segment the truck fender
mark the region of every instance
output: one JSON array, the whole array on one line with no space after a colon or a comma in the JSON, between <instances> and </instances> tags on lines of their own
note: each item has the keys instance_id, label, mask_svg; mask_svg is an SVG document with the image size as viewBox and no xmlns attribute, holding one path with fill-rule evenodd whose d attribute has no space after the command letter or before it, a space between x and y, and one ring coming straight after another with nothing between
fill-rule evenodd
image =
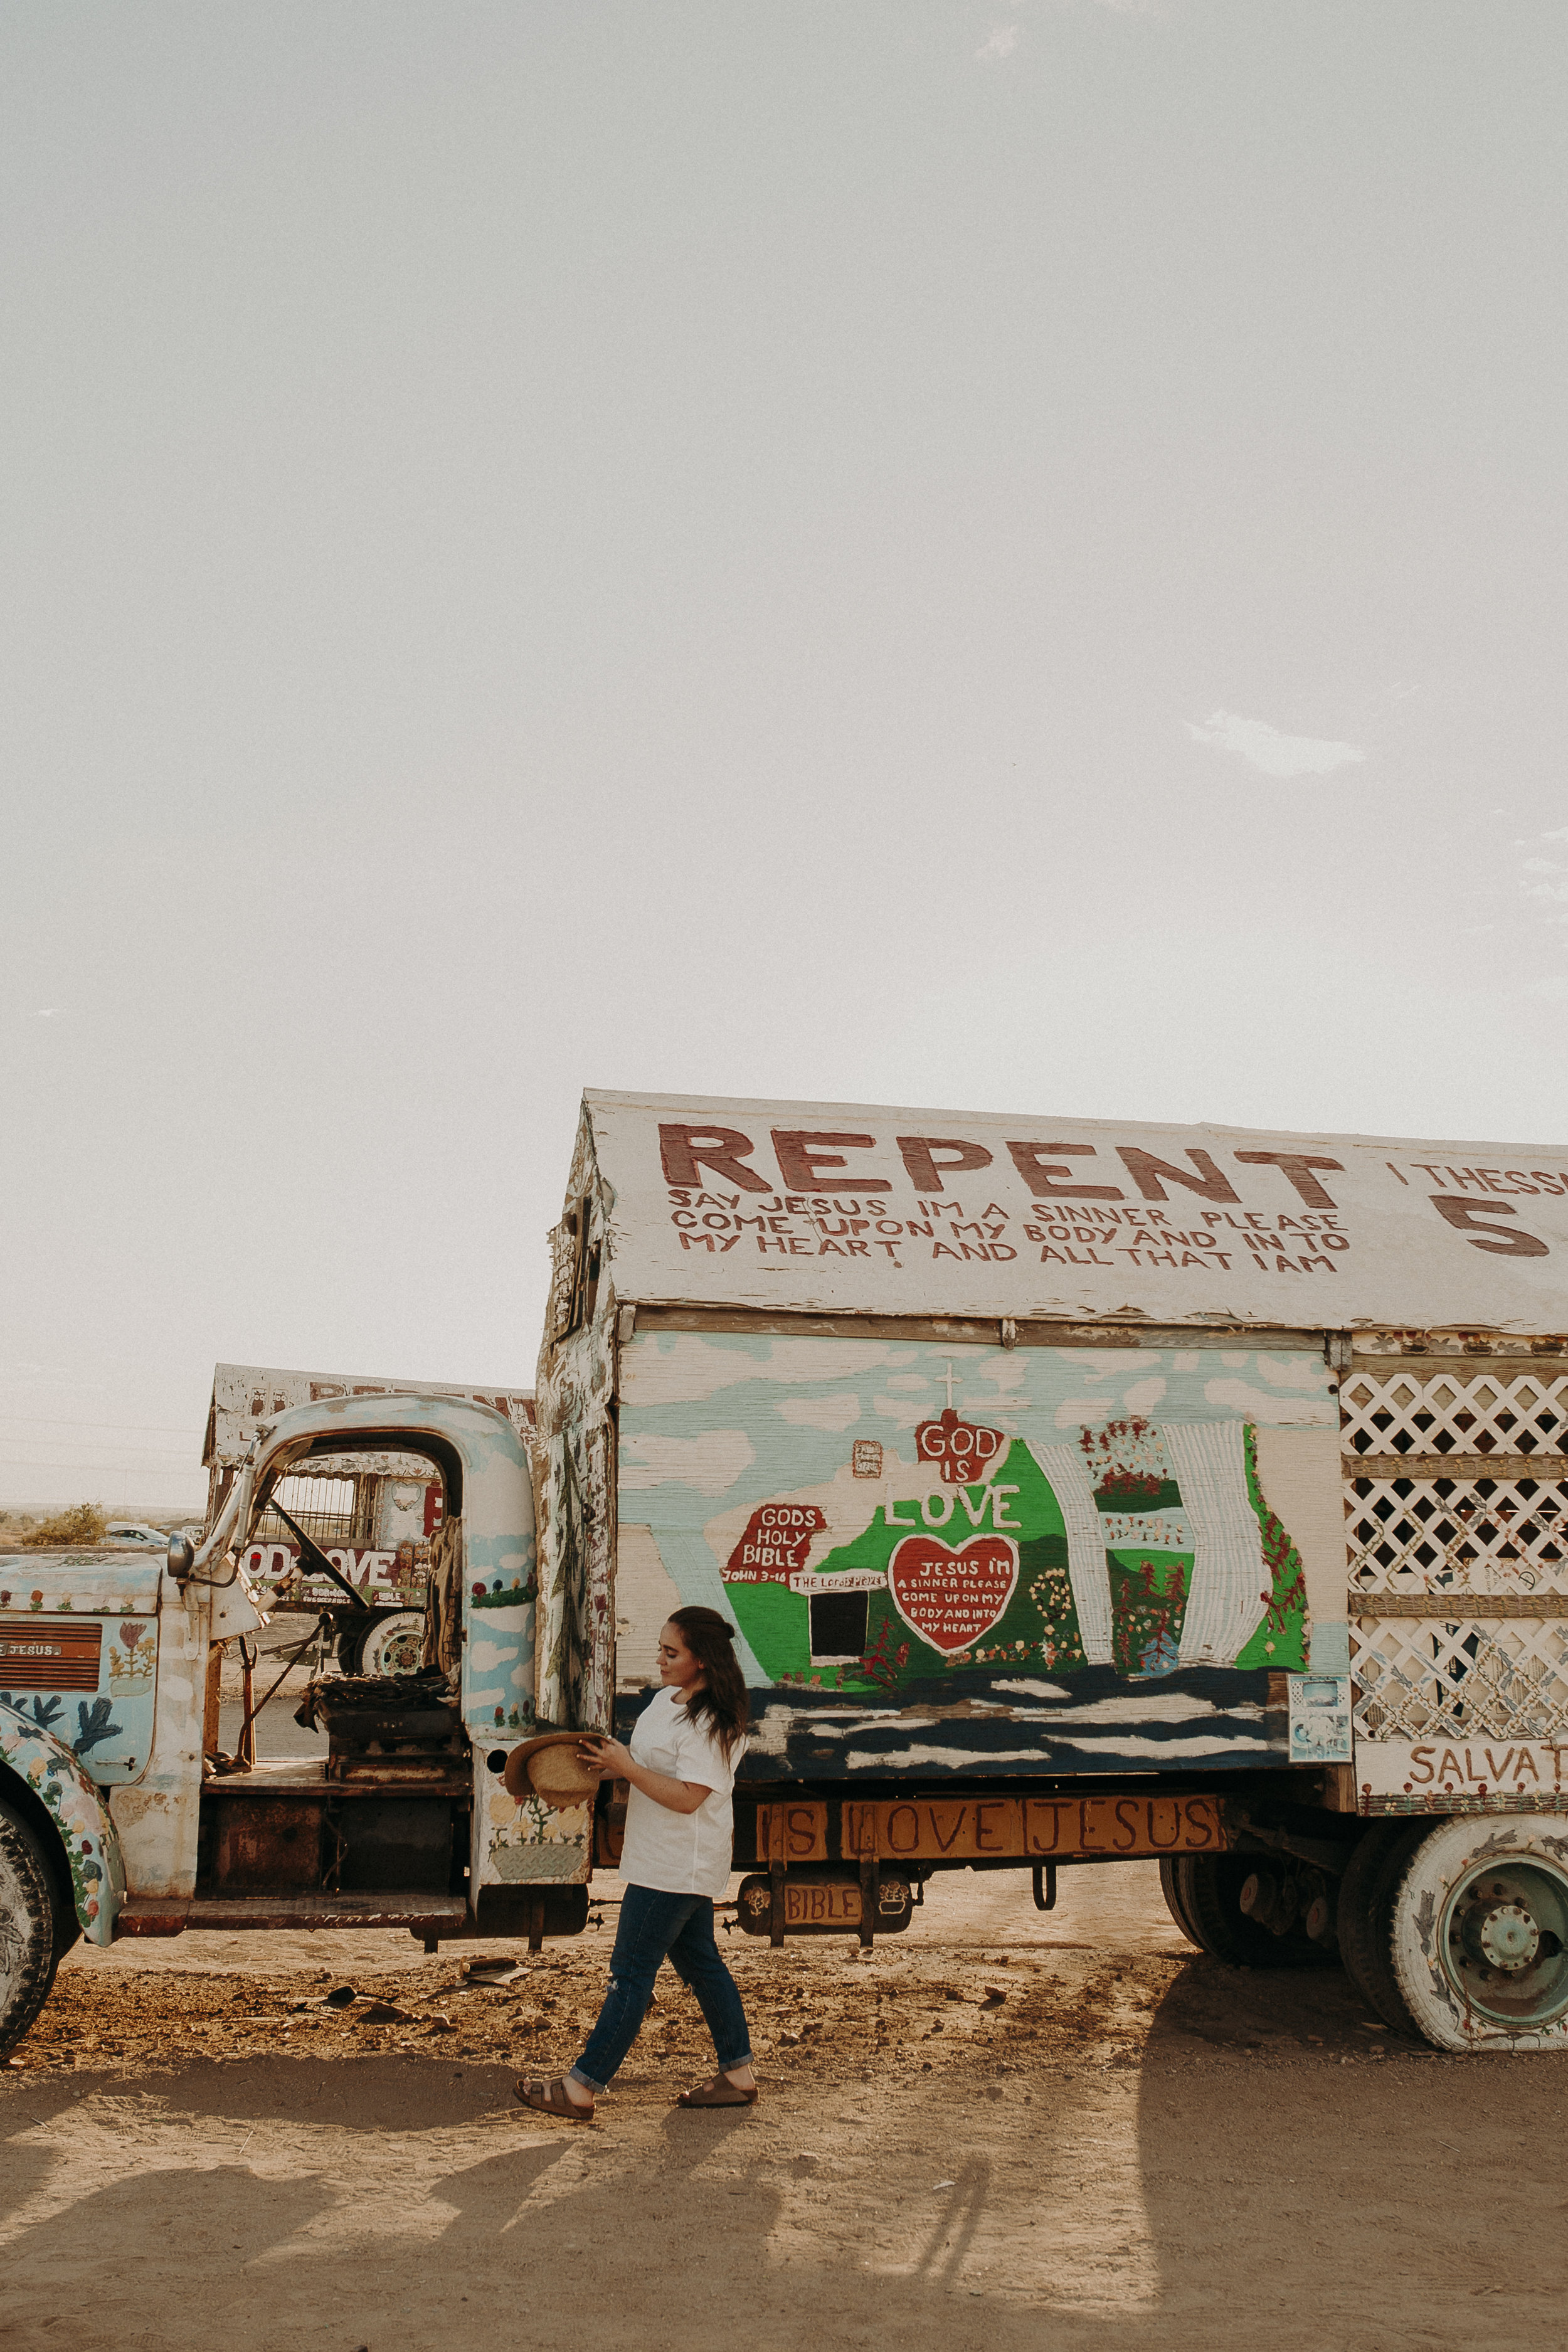
<instances>
[{"instance_id":1,"label":"truck fender","mask_svg":"<svg viewBox=\"0 0 1568 2352\"><path fill-rule=\"evenodd\" d=\"M41 1830L44 1815L56 1832L68 1872L78 1920L87 1939L106 1947L113 1940L115 1919L125 1890L125 1874L119 1839L102 1796L72 1751L47 1729L30 1721L14 1703L0 1702L0 1798L10 1798Z\"/></svg>"}]
</instances>

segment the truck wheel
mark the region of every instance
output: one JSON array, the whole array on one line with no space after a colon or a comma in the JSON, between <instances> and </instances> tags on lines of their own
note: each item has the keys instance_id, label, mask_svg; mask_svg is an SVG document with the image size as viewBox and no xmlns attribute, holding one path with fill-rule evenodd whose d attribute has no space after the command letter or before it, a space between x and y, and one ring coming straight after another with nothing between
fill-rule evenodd
<instances>
[{"instance_id":1,"label":"truck wheel","mask_svg":"<svg viewBox=\"0 0 1568 2352\"><path fill-rule=\"evenodd\" d=\"M62 1945L58 1897L49 1861L36 1832L23 1818L0 1801L0 2054L24 2037L41 2010L51 1985Z\"/></svg>"},{"instance_id":2,"label":"truck wheel","mask_svg":"<svg viewBox=\"0 0 1568 2352\"><path fill-rule=\"evenodd\" d=\"M364 1675L400 1676L417 1673L421 1669L426 1620L422 1612L405 1611L392 1612L377 1618L361 1635L356 1666L343 1670Z\"/></svg>"},{"instance_id":3,"label":"truck wheel","mask_svg":"<svg viewBox=\"0 0 1568 2352\"><path fill-rule=\"evenodd\" d=\"M1177 1860L1166 1857L1160 1860L1159 1867L1162 1888L1170 1914L1180 1930L1193 1943L1203 1949L1201 1939L1183 1903Z\"/></svg>"},{"instance_id":4,"label":"truck wheel","mask_svg":"<svg viewBox=\"0 0 1568 2352\"><path fill-rule=\"evenodd\" d=\"M1242 1892L1258 1869L1256 1859L1244 1854L1177 1856L1162 1862L1162 1878L1170 1909L1181 1927L1201 1948L1227 1964L1250 1968L1319 1967L1334 1964L1335 1956L1308 1937L1299 1925L1278 1936L1247 1916L1242 1906Z\"/></svg>"},{"instance_id":5,"label":"truck wheel","mask_svg":"<svg viewBox=\"0 0 1568 2352\"><path fill-rule=\"evenodd\" d=\"M1554 1816L1455 1817L1425 1831L1415 1842L1388 1906L1388 1951L1400 1993L1418 2032L1439 2048L1458 2052L1568 2048L1568 1823Z\"/></svg>"},{"instance_id":6,"label":"truck wheel","mask_svg":"<svg viewBox=\"0 0 1568 2352\"><path fill-rule=\"evenodd\" d=\"M1342 1961L1353 1987L1372 2012L1393 2031L1412 2035L1416 2030L1394 1975L1390 1950L1391 1907L1394 1892L1414 1850L1426 1832L1426 1823L1384 1820L1372 1825L1359 1839L1340 1885L1336 1921Z\"/></svg>"},{"instance_id":7,"label":"truck wheel","mask_svg":"<svg viewBox=\"0 0 1568 2352\"><path fill-rule=\"evenodd\" d=\"M371 1628L371 1621L356 1613L336 1634L335 1654L341 1673L345 1676L353 1676L360 1672L360 1657Z\"/></svg>"}]
</instances>

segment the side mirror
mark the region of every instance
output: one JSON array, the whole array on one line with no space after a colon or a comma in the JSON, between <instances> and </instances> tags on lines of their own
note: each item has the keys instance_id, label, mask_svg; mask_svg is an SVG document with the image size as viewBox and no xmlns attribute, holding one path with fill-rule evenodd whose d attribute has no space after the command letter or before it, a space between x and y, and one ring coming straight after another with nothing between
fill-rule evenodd
<instances>
[{"instance_id":1,"label":"side mirror","mask_svg":"<svg viewBox=\"0 0 1568 2352\"><path fill-rule=\"evenodd\" d=\"M170 1537L167 1549L167 1569L169 1573L182 1583L188 1579L194 1570L196 1554L196 1546L187 1535L177 1531Z\"/></svg>"}]
</instances>

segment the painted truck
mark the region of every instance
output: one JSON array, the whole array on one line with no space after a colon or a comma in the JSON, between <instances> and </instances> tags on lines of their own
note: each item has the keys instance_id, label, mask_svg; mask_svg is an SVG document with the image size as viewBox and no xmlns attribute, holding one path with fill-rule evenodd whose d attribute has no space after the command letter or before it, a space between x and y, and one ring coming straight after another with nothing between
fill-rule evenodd
<instances>
[{"instance_id":1,"label":"painted truck","mask_svg":"<svg viewBox=\"0 0 1568 2352\"><path fill-rule=\"evenodd\" d=\"M586 1921L585 1883L537 1884L494 1839L489 1807L496 1771L532 1721L533 1512L528 1444L508 1414L458 1393L382 1391L327 1397L260 1417L251 1444L201 1543L176 1535L166 1558L110 1548L0 1557L0 2047L26 2030L45 1998L60 1954L76 1939L178 1934L186 1927L362 1926L406 1928L429 1947L447 1936L574 1932ZM267 1612L243 1564L281 1482L382 1454L415 1459L439 1481L444 1510L431 1546L422 1659L416 1671L389 1676L322 1675L309 1694L329 1752L288 1759L226 1756L216 1751L217 1675L223 1649L258 1632ZM300 1547L309 1571L323 1570L309 1536Z\"/></svg>"},{"instance_id":2,"label":"painted truck","mask_svg":"<svg viewBox=\"0 0 1568 2352\"><path fill-rule=\"evenodd\" d=\"M338 1396L263 1414L204 1542L157 1562L0 1562L36 1589L0 1593L0 1652L15 1663L0 1711L0 2035L26 2027L63 1940L223 1924L403 1924L418 1936L576 1931L593 1874L618 1854L616 1792L574 1809L507 1791L507 1755L541 1728L627 1729L645 1699L658 1626L682 1601L723 1607L737 1628L755 1724L735 1803L739 1924L781 1948L796 1933L897 1934L937 1871L1011 1869L1047 1908L1062 1870L1157 1857L1171 1911L1195 1944L1233 1963L1342 1966L1387 2022L1453 2051L1557 2048L1568 2040L1568 1580L1562 1532L1568 1496L1568 1151L862 1108L587 1095L553 1251L532 1448L495 1408L448 1396ZM443 1490L418 1674L321 1683L327 1759L204 1770L200 1698L212 1652L258 1622L243 1561L279 1481L380 1450L427 1463Z\"/></svg>"},{"instance_id":3,"label":"painted truck","mask_svg":"<svg viewBox=\"0 0 1568 2352\"><path fill-rule=\"evenodd\" d=\"M302 1616L324 1626L344 1673L395 1675L416 1669L420 1661L432 1545L445 1511L442 1486L430 1463L417 1456L383 1450L337 1456L319 1470L281 1479L254 1528L241 1565L271 1616ZM209 1480L206 1526L213 1526L262 1423L291 1408L349 1396L430 1393L469 1398L504 1413L527 1444L533 1421L532 1391L468 1388L222 1363L216 1367L202 1455ZM312 1569L301 1554L300 1532L324 1553L328 1570Z\"/></svg>"}]
</instances>

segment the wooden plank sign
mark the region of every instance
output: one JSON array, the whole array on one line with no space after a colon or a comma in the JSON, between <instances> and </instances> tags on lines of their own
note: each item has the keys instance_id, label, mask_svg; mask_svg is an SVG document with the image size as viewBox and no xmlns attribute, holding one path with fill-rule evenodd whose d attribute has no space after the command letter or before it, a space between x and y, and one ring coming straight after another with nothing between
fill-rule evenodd
<instances>
[{"instance_id":1,"label":"wooden plank sign","mask_svg":"<svg viewBox=\"0 0 1568 2352\"><path fill-rule=\"evenodd\" d=\"M1139 1794L1116 1797L1083 1797L1023 1800L1025 1851L1030 1859L1145 1858L1176 1853L1215 1853L1229 1845L1220 1799L1211 1795Z\"/></svg>"},{"instance_id":2,"label":"wooden plank sign","mask_svg":"<svg viewBox=\"0 0 1568 2352\"><path fill-rule=\"evenodd\" d=\"M1500 1738L1449 1741L1438 1735L1424 1742L1357 1740L1356 1780L1362 1810L1380 1809L1385 1800L1396 1810L1453 1811L1461 1801L1487 1800L1490 1810L1505 1800L1512 1810L1568 1811L1568 1740L1509 1742Z\"/></svg>"},{"instance_id":3,"label":"wooden plank sign","mask_svg":"<svg viewBox=\"0 0 1568 2352\"><path fill-rule=\"evenodd\" d=\"M1184 1853L1219 1853L1229 1845L1220 1801L1215 1795L1148 1792L1048 1798L974 1797L843 1803L840 1846L844 1858L942 1862L1129 1859ZM795 1868L828 1860L828 1808L825 1802L803 1801L757 1807L756 1853Z\"/></svg>"}]
</instances>

